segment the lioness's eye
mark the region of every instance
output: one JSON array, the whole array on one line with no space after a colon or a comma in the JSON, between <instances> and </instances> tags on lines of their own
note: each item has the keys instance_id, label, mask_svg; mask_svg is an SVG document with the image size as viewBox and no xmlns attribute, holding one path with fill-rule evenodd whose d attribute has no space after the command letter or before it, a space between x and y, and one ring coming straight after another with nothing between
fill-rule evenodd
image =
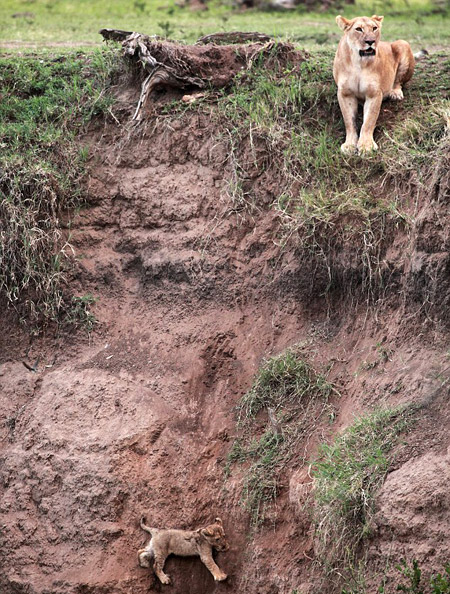
<instances>
[{"instance_id":1,"label":"lioness's eye","mask_svg":"<svg viewBox=\"0 0 450 594\"><path fill-rule=\"evenodd\" d=\"M374 28L373 26L373 31L376 31L377 29L376 25Z\"/></svg>"},{"instance_id":2,"label":"lioness's eye","mask_svg":"<svg viewBox=\"0 0 450 594\"><path fill-rule=\"evenodd\" d=\"M358 27L357 26L356 31L362 32L364 30L360 27Z\"/></svg>"}]
</instances>

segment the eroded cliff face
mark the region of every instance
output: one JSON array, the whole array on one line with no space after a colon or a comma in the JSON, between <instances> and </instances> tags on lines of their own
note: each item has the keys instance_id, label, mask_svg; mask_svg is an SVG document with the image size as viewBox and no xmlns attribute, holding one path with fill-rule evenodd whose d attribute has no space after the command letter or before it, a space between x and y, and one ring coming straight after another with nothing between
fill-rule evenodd
<instances>
[{"instance_id":1,"label":"eroded cliff face","mask_svg":"<svg viewBox=\"0 0 450 594\"><path fill-rule=\"evenodd\" d=\"M91 293L99 298L94 310L99 323L88 338L83 333L47 334L30 342L9 319L1 336L0 399L4 420L0 428L1 593L43 594L138 594L150 591L199 594L222 591L257 594L325 591L335 586L318 581L309 508L311 479L300 459L312 457L318 441L350 424L354 414L380 404L421 400L441 385L446 364L445 308L435 308L423 317L421 290L428 294L431 280L436 284L435 300L448 300L448 235L442 223L443 201L435 196L423 201L423 226L411 237L392 237L385 254L403 274L403 294L376 306L347 304L342 294L325 298L297 263L293 252L277 245L278 219L269 205L276 194L276 178L268 171L251 182L262 206L250 216L234 212L226 191L229 176L226 141L218 140L208 116L196 114L144 123L131 141L114 125L95 131L87 141L92 147L87 207L76 216L70 238L79 261L70 285L81 294ZM319 420L314 436L299 445L299 456L283 476L277 506L259 533L251 536L248 515L240 504L240 472L225 481L224 466L236 428L233 408L249 386L262 358L303 342L317 366L327 366L341 396L334 399L336 421ZM447 390L431 399L402 450L397 469L388 476L380 496L377 526L369 561L375 570L388 553L394 559L410 554L433 567L448 558L446 485L448 481ZM198 559L170 559L166 566L174 586L160 586L150 571L137 567L137 551L147 539L137 523L142 512L155 527L196 528L221 516L232 548L216 558L230 577L218 585ZM380 359L376 344L384 344L390 356ZM36 372L29 371L22 362L38 360Z\"/></svg>"}]
</instances>

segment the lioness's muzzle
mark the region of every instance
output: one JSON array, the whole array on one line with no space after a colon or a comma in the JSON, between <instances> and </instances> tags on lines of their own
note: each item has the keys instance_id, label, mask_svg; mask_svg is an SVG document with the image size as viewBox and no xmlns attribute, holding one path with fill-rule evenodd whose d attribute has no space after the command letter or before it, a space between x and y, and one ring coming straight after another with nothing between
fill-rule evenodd
<instances>
[{"instance_id":1,"label":"lioness's muzzle","mask_svg":"<svg viewBox=\"0 0 450 594\"><path fill-rule=\"evenodd\" d=\"M370 47L365 50L360 50L359 53L360 56L363 57L375 56L376 52L375 48L371 47Z\"/></svg>"}]
</instances>

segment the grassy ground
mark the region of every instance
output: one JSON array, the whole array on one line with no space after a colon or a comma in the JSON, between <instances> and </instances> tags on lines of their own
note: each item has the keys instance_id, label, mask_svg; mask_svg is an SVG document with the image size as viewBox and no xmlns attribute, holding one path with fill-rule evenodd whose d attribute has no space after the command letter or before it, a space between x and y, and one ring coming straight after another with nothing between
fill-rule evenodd
<instances>
[{"instance_id":1,"label":"grassy ground","mask_svg":"<svg viewBox=\"0 0 450 594\"><path fill-rule=\"evenodd\" d=\"M2 0L0 6L0 48L43 47L56 44L65 45L100 45L101 39L97 30L107 27L141 31L150 34L159 34L190 42L194 41L201 35L223 30L256 30L270 34L282 39L289 39L301 46L313 50L323 47L334 47L340 34L334 19L336 13L304 13L300 9L290 12L272 12L251 10L244 12L234 10L225 2L221 3L211 2L209 10L197 12L179 6L172 0L71 0ZM415 49L425 46L431 48L450 45L450 21L441 14L432 14L434 6L432 0L393 0L382 2L378 0L360 0L353 6L344 7L343 12L348 17L376 12L385 14L384 33L385 39L404 38L410 41Z\"/></svg>"}]
</instances>

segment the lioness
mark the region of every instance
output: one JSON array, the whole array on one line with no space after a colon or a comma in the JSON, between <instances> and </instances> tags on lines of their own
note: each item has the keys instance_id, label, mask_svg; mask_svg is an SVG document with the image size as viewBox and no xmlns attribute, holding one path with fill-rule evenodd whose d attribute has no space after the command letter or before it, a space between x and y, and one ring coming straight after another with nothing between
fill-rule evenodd
<instances>
[{"instance_id":1,"label":"lioness","mask_svg":"<svg viewBox=\"0 0 450 594\"><path fill-rule=\"evenodd\" d=\"M338 99L346 129L346 141L341 147L342 153L367 152L378 148L373 139L373 134L380 110L382 100L388 98L396 100L403 100L402 85L411 79L416 64L409 44L401 39L392 43L380 41L381 26L384 16L360 17L348 20L339 15L336 19L337 24L344 32L337 49L333 67L333 75L338 87ZM356 127L358 100L364 102L363 122L359 139Z\"/></svg>"},{"instance_id":2,"label":"lioness","mask_svg":"<svg viewBox=\"0 0 450 594\"><path fill-rule=\"evenodd\" d=\"M166 558L172 554L182 556L198 556L211 573L216 581L223 581L228 577L215 563L212 556L213 549L220 551L227 551L229 546L226 540L221 518L216 518L213 524L195 531L189 531L173 529L158 529L147 526L145 516L140 519L140 527L152 536L146 547L138 551L139 566L149 568L150 560L154 559L153 568L156 575L163 584L170 584L170 577L163 570Z\"/></svg>"}]
</instances>

